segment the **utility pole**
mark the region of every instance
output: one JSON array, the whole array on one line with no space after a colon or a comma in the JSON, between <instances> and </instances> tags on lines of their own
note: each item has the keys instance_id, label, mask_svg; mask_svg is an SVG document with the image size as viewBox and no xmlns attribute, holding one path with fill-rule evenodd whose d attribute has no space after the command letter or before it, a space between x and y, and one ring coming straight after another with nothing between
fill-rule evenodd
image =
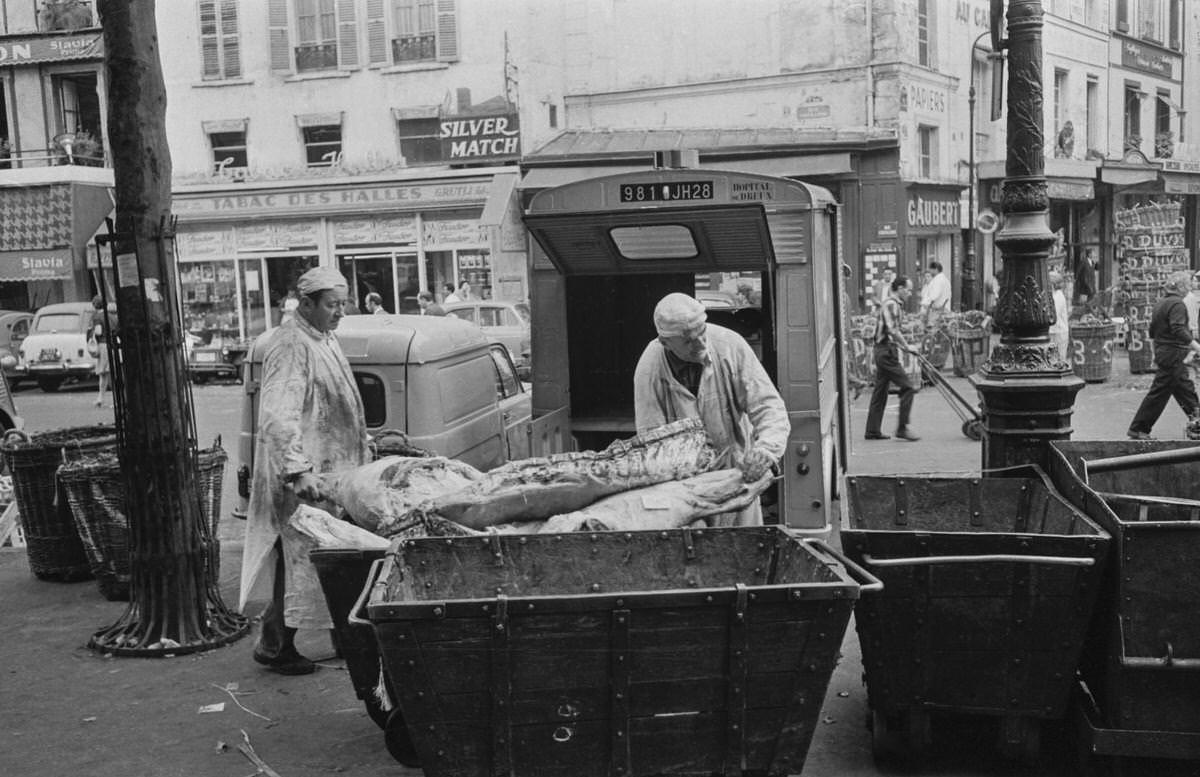
<instances>
[{"instance_id":1,"label":"utility pole","mask_svg":"<svg viewBox=\"0 0 1200 777\"><path fill-rule=\"evenodd\" d=\"M165 133L166 96L158 50L154 0L98 0L105 45L108 94L108 132L115 174L116 231L103 242L101 272L114 272L118 318L112 352L119 455L130 527L131 599L128 609L116 623L92 635L91 648L116 655L163 656L209 649L240 638L248 629L247 619L224 606L216 581L218 543L202 517L194 417L183 357L171 216L171 161Z\"/></svg>"},{"instance_id":2,"label":"utility pole","mask_svg":"<svg viewBox=\"0 0 1200 777\"><path fill-rule=\"evenodd\" d=\"M1074 397L1084 385L1049 340L1048 329L1055 311L1048 281L1047 258L1055 237L1049 229L1049 203L1044 166L1042 51L1043 9L1040 0L1010 0L1007 5L1007 41L1002 41L1004 0L992 0L993 51L1007 47L1010 72L1008 80L1006 173L1002 196L1003 226L994 239L1003 254L1004 268L995 317L1002 339L972 381L981 397L984 420L982 467L986 469L1032 463L1046 466L1048 442L1070 438Z\"/></svg>"}]
</instances>

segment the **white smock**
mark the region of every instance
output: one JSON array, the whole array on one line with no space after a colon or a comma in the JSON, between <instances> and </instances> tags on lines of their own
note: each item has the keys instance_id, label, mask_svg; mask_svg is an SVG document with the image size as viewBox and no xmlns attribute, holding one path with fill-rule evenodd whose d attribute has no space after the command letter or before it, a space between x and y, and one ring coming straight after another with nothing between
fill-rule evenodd
<instances>
[{"instance_id":1,"label":"white smock","mask_svg":"<svg viewBox=\"0 0 1200 777\"><path fill-rule=\"evenodd\" d=\"M700 418L711 442L720 456L712 469L737 467L747 451L753 448L765 452L777 463L783 455L791 429L785 405L775 386L750 347L740 335L723 327L707 324L707 359L702 372L697 397L673 376L664 345L657 339L647 345L636 366L634 380L635 421L638 434L684 418ZM762 525L761 507L757 501L742 511L714 521L714 525Z\"/></svg>"},{"instance_id":2,"label":"white smock","mask_svg":"<svg viewBox=\"0 0 1200 777\"><path fill-rule=\"evenodd\" d=\"M332 625L316 572L305 551L307 545L287 523L300 501L284 478L309 471L321 474L355 467L370 461L363 406L348 363L335 337L311 326L302 316L295 316L267 334L259 401L253 472L245 538L239 609L244 610L248 601L270 600L274 581L276 539L282 539L285 568L284 623L292 628L323 629ZM317 505L337 514L333 505Z\"/></svg>"}]
</instances>

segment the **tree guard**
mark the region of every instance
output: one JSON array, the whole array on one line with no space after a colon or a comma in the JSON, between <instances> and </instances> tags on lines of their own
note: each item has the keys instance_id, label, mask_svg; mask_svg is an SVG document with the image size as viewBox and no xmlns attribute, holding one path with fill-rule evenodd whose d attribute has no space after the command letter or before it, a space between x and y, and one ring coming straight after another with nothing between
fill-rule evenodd
<instances>
[{"instance_id":1,"label":"tree guard","mask_svg":"<svg viewBox=\"0 0 1200 777\"><path fill-rule=\"evenodd\" d=\"M100 274L114 283L118 319L109 339L120 458L130 522L131 597L129 607L116 623L93 634L88 646L100 652L129 656L165 656L207 650L236 640L248 631L248 620L223 604L215 575L219 546L202 514L193 405L184 362L176 279L170 185L171 163L165 132L165 91L159 59L153 0L100 0L109 96L108 127L114 166L116 201L116 231L101 239ZM107 283L100 286L107 305Z\"/></svg>"}]
</instances>

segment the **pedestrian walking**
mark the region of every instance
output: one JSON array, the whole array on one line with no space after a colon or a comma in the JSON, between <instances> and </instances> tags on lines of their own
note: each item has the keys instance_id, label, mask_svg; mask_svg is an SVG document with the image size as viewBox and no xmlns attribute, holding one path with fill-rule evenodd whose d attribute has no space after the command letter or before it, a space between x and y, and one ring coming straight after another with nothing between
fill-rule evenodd
<instances>
[{"instance_id":1,"label":"pedestrian walking","mask_svg":"<svg viewBox=\"0 0 1200 777\"><path fill-rule=\"evenodd\" d=\"M1154 345L1155 375L1149 391L1141 403L1128 430L1130 439L1144 440L1151 439L1150 432L1166 406L1168 399L1173 396L1189 419L1196 417L1200 405L1194 385L1189 373L1188 363L1200 350L1200 342L1195 339L1189 327L1188 313L1182 297L1190 290L1191 277L1187 270L1171 274L1164 285L1166 295L1156 303L1151 318L1149 333Z\"/></svg>"},{"instance_id":2,"label":"pedestrian walking","mask_svg":"<svg viewBox=\"0 0 1200 777\"><path fill-rule=\"evenodd\" d=\"M365 299L365 306L369 314L378 315L388 315L387 310L383 307L381 295L375 292L369 292Z\"/></svg>"},{"instance_id":3,"label":"pedestrian walking","mask_svg":"<svg viewBox=\"0 0 1200 777\"><path fill-rule=\"evenodd\" d=\"M297 629L329 629L332 625L320 584L301 538L287 523L301 500L320 504L324 496L320 474L358 466L370 460L363 405L348 363L333 333L342 317L349 286L344 277L333 268L319 267L304 273L297 282L299 300L295 315L268 335L263 359L260 408L244 549L239 610L250 601L270 600L263 612L261 633L253 654L254 661L285 676L313 673L315 664L295 648Z\"/></svg>"},{"instance_id":4,"label":"pedestrian walking","mask_svg":"<svg viewBox=\"0 0 1200 777\"><path fill-rule=\"evenodd\" d=\"M418 293L418 305L420 309L420 314L428 316L445 316L447 311L434 301L433 293L425 291Z\"/></svg>"},{"instance_id":5,"label":"pedestrian walking","mask_svg":"<svg viewBox=\"0 0 1200 777\"><path fill-rule=\"evenodd\" d=\"M890 384L894 383L900 390L900 403L898 423L895 434L898 439L914 442L920 439L909 427L915 389L901 363L899 354L901 350L914 352L903 336L900 325L904 305L912 294L911 283L907 276L899 275L893 280L889 296L885 300L877 315L874 345L874 358L876 369L875 384L870 403L865 434L866 440L885 440L891 437L881 432L882 421L887 402Z\"/></svg>"},{"instance_id":6,"label":"pedestrian walking","mask_svg":"<svg viewBox=\"0 0 1200 777\"><path fill-rule=\"evenodd\" d=\"M104 403L104 397L110 382L111 368L107 343L109 338L110 320L102 296L98 294L92 300L93 311L89 339L95 343L97 361L95 370L98 380L98 394L95 403L96 407L102 407Z\"/></svg>"}]
</instances>

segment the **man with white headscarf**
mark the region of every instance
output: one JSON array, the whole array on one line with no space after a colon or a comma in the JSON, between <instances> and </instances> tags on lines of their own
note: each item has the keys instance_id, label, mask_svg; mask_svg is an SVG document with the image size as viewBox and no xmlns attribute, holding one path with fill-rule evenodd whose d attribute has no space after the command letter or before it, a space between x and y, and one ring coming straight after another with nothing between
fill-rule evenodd
<instances>
[{"instance_id":1,"label":"man with white headscarf","mask_svg":"<svg viewBox=\"0 0 1200 777\"><path fill-rule=\"evenodd\" d=\"M363 406L348 363L333 333L342 316L348 293L346 279L334 269L323 267L308 270L297 282L299 304L295 316L268 334L264 353L251 492L243 557L240 609L250 601L270 600L262 615L262 631L254 652L254 660L275 672L292 676L314 672L314 663L299 653L294 642L297 629L328 629L332 626L317 575L288 519L302 500L319 505L324 497L318 475L361 465L370 459Z\"/></svg>"},{"instance_id":2,"label":"man with white headscarf","mask_svg":"<svg viewBox=\"0 0 1200 777\"><path fill-rule=\"evenodd\" d=\"M715 449L720 453L719 467L740 467L747 483L761 479L783 456L791 425L781 396L748 344L739 334L722 327L708 324L703 304L683 293L672 293L658 302L653 317L658 337L647 345L636 367L634 381L635 422L638 434L684 418L700 418ZM741 512L715 520L716 525L762 525L761 506L756 502Z\"/></svg>"},{"instance_id":3,"label":"man with white headscarf","mask_svg":"<svg viewBox=\"0 0 1200 777\"><path fill-rule=\"evenodd\" d=\"M1150 432L1166 406L1168 400L1172 395L1190 420L1200 411L1200 403L1187 364L1194 354L1200 353L1200 343L1192 335L1183 298L1190 288L1191 278L1189 271L1172 273L1164 283L1165 296L1156 303L1151 316L1149 334L1153 341L1156 373L1148 393L1141 403L1127 432L1130 439L1141 440L1152 439Z\"/></svg>"}]
</instances>

